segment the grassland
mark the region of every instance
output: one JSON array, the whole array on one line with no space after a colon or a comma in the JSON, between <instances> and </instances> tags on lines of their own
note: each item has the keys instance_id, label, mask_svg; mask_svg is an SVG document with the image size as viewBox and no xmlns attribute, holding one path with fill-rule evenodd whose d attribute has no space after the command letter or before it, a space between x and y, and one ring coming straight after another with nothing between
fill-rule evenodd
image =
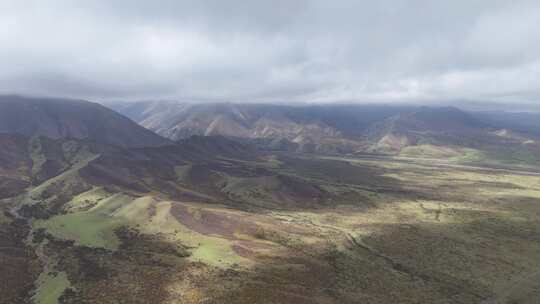
<instances>
[{"instance_id":1,"label":"grassland","mask_svg":"<svg viewBox=\"0 0 540 304\"><path fill-rule=\"evenodd\" d=\"M458 164L479 165L503 165L519 167L538 167L540 164L540 155L537 149L524 144L520 147L490 146L479 148L467 148L455 146L441 146L429 144L422 144L418 145L405 147L399 152L397 156L402 157L424 159L436 159Z\"/></svg>"},{"instance_id":2,"label":"grassland","mask_svg":"<svg viewBox=\"0 0 540 304\"><path fill-rule=\"evenodd\" d=\"M67 288L69 288L70 284L67 278L66 273L60 272L61 273L47 274L42 274L42 277L40 277L38 282L39 286L33 298L34 303L49 304L57 304L60 297Z\"/></svg>"},{"instance_id":3,"label":"grassland","mask_svg":"<svg viewBox=\"0 0 540 304\"><path fill-rule=\"evenodd\" d=\"M38 255L43 269L31 292L31 302L38 304L83 303L298 303L535 303L539 286L537 278L540 265L540 175L519 170L459 165L452 160L472 151L440 151L431 147L422 147L420 151L410 150L407 157L365 158L323 157L308 155L267 154L256 161L220 159L218 164L186 164L173 167L170 179L161 180L155 175L141 176L146 187L130 188L124 185L93 185L80 170L89 162L80 163L30 190L27 194L11 203L52 208L46 215L30 220L31 230L26 241ZM0 227L8 227L17 221L7 212L0 223ZM445 158L444 163L428 158L417 159L417 153ZM197 196L185 196L183 190L201 194ZM147 167L135 171L144 175ZM60 193L69 194L58 200Z\"/></svg>"}]
</instances>

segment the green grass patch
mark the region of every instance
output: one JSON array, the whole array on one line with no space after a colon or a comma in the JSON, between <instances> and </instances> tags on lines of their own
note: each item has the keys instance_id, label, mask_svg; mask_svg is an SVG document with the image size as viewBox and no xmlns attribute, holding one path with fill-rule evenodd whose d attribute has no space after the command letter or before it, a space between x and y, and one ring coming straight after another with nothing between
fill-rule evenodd
<instances>
[{"instance_id":1,"label":"green grass patch","mask_svg":"<svg viewBox=\"0 0 540 304\"><path fill-rule=\"evenodd\" d=\"M42 150L43 148L39 137L35 136L30 139L29 146L29 154L32 161L32 175L36 175L41 169L46 160L46 158Z\"/></svg>"},{"instance_id":2,"label":"green grass patch","mask_svg":"<svg viewBox=\"0 0 540 304\"><path fill-rule=\"evenodd\" d=\"M43 274L39 279L39 286L33 298L35 304L57 304L59 298L66 289L70 287L70 283L65 272L60 272L53 274L49 273L47 274Z\"/></svg>"},{"instance_id":3,"label":"green grass patch","mask_svg":"<svg viewBox=\"0 0 540 304\"><path fill-rule=\"evenodd\" d=\"M98 205L88 211L80 212L57 216L51 218L47 220L39 220L34 223L34 228L44 228L55 237L61 239L73 240L79 245L94 247L100 247L112 250L117 249L120 242L114 233L114 229L129 222L121 216L114 216L114 213L124 206L132 202L132 198L126 195L121 194L117 194L100 201Z\"/></svg>"},{"instance_id":4,"label":"green grass patch","mask_svg":"<svg viewBox=\"0 0 540 304\"><path fill-rule=\"evenodd\" d=\"M229 242L225 240L216 238L208 237L201 237L199 245L196 249L192 250L189 259L195 261L202 262L206 264L218 267L229 267L234 264L238 264L239 265L246 262L246 261L236 254L232 249Z\"/></svg>"},{"instance_id":5,"label":"green grass patch","mask_svg":"<svg viewBox=\"0 0 540 304\"><path fill-rule=\"evenodd\" d=\"M540 166L540 152L531 148L523 147L519 149L515 149L504 147L499 147L496 149L490 150L486 153L488 159L496 161L504 164L519 165L529 165Z\"/></svg>"},{"instance_id":6,"label":"green grass patch","mask_svg":"<svg viewBox=\"0 0 540 304\"><path fill-rule=\"evenodd\" d=\"M67 209L72 212L78 211L87 210L93 207L99 203L102 200L112 195L101 187L95 187L90 190L80 194L74 197L67 205Z\"/></svg>"},{"instance_id":7,"label":"green grass patch","mask_svg":"<svg viewBox=\"0 0 540 304\"><path fill-rule=\"evenodd\" d=\"M174 168L177 179L177 181L181 183L186 181L192 168L192 165L188 164L189 165L175 166Z\"/></svg>"},{"instance_id":8,"label":"green grass patch","mask_svg":"<svg viewBox=\"0 0 540 304\"><path fill-rule=\"evenodd\" d=\"M465 148L462 154L450 158L449 160L453 162L460 163L476 163L485 162L488 158L488 156L482 151L473 149L469 149Z\"/></svg>"},{"instance_id":9,"label":"green grass patch","mask_svg":"<svg viewBox=\"0 0 540 304\"><path fill-rule=\"evenodd\" d=\"M458 149L450 147L432 145L428 144L422 144L424 145L410 146L406 147L402 149L399 155L401 156L412 157L435 158L440 158L457 157L463 155L464 153Z\"/></svg>"},{"instance_id":10,"label":"green grass patch","mask_svg":"<svg viewBox=\"0 0 540 304\"><path fill-rule=\"evenodd\" d=\"M164 201L156 204L156 214L151 219L151 224L139 227L143 233L152 234L156 234L163 233L173 237L172 241L177 241L190 248L191 255L188 259L191 261L205 263L213 266L225 268L229 267L235 264L242 265L249 264L248 260L237 255L231 247L231 241L226 239L201 234L188 228L178 221L175 217L170 214L171 203Z\"/></svg>"},{"instance_id":11,"label":"green grass patch","mask_svg":"<svg viewBox=\"0 0 540 304\"><path fill-rule=\"evenodd\" d=\"M7 217L4 213L5 212L0 212L0 225L5 224L9 224L11 221L11 219Z\"/></svg>"},{"instance_id":12,"label":"green grass patch","mask_svg":"<svg viewBox=\"0 0 540 304\"><path fill-rule=\"evenodd\" d=\"M91 247L98 247L113 250L117 249L120 243L114 232L116 228L125 225L129 225L134 226L146 223L149 219L148 208L154 202L152 198L146 197L135 199L129 196L122 194L116 194L107 198L99 200L95 206L86 211L81 211L53 217L47 220L39 220L33 223L34 228L44 228L55 237L60 239L73 240L76 244Z\"/></svg>"},{"instance_id":13,"label":"green grass patch","mask_svg":"<svg viewBox=\"0 0 540 304\"><path fill-rule=\"evenodd\" d=\"M100 247L113 250L118 247L119 241L114 234L114 229L122 224L122 221L116 218L93 213L79 213L57 216L45 221L37 221L34 226L36 228L44 228L55 237L61 239L73 240L79 245L94 247Z\"/></svg>"},{"instance_id":14,"label":"green grass patch","mask_svg":"<svg viewBox=\"0 0 540 304\"><path fill-rule=\"evenodd\" d=\"M73 165L77 165L84 164L88 163L89 160L94 159L96 155L89 151L87 146L82 146L79 142L72 140L62 143L62 152L64 153L64 157Z\"/></svg>"}]
</instances>

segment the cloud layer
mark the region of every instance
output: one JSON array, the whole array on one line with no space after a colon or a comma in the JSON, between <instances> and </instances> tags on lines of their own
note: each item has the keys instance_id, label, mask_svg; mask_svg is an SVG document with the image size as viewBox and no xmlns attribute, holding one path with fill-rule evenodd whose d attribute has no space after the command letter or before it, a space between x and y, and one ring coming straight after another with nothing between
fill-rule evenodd
<instances>
[{"instance_id":1,"label":"cloud layer","mask_svg":"<svg viewBox=\"0 0 540 304\"><path fill-rule=\"evenodd\" d=\"M102 100L111 99L144 99L163 98L190 101L263 101L267 102L388 101L450 100L455 99L538 103L540 92L540 1L457 0L453 1L408 0L363 1L289 0L255 1L243 0L187 1L175 0L153 1L12 1L0 1L0 93L65 96Z\"/></svg>"}]
</instances>

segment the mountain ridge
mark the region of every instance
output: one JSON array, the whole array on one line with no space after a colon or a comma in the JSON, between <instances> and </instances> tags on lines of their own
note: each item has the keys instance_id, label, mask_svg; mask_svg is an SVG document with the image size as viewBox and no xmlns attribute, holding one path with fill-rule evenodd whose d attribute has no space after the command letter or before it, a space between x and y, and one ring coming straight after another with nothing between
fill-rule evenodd
<instances>
[{"instance_id":1,"label":"mountain ridge","mask_svg":"<svg viewBox=\"0 0 540 304\"><path fill-rule=\"evenodd\" d=\"M217 103L218 104L187 104L171 102L138 102L133 104L121 103L113 103L107 105L129 116L142 125L171 140L177 140L194 135L219 135L237 138L245 142L251 142L263 149L338 154L372 152L388 154L400 154L403 149L428 144L453 149L454 147L480 149L488 148L493 149L502 144L512 145L517 149L521 149L520 145L525 142L534 145L537 141L535 134L524 134L520 128L513 138L498 136L497 131L507 128L513 132L509 123L499 124L476 113L464 111L454 106L431 106L349 105L289 105Z\"/></svg>"},{"instance_id":2,"label":"mountain ridge","mask_svg":"<svg viewBox=\"0 0 540 304\"><path fill-rule=\"evenodd\" d=\"M81 100L54 98L47 98L27 97L11 95L2 95L0 99L0 133L15 133L28 136L41 135L54 139L65 138L85 139L85 138L126 147L160 146L171 142L140 126L128 118L97 103Z\"/></svg>"}]
</instances>

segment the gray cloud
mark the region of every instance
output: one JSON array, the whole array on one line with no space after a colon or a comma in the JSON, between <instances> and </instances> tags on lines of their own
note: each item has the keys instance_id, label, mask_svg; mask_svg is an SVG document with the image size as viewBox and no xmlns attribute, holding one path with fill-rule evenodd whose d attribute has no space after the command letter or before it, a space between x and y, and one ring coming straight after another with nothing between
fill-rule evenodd
<instances>
[{"instance_id":1,"label":"gray cloud","mask_svg":"<svg viewBox=\"0 0 540 304\"><path fill-rule=\"evenodd\" d=\"M400 0L365 1L287 0L259 1L240 0L190 1L107 1L4 1L0 2L0 93L65 96L95 99L132 99L165 98L185 100L246 101L373 101L470 100L537 102L540 91L540 3L535 1L464 0L460 1Z\"/></svg>"}]
</instances>

